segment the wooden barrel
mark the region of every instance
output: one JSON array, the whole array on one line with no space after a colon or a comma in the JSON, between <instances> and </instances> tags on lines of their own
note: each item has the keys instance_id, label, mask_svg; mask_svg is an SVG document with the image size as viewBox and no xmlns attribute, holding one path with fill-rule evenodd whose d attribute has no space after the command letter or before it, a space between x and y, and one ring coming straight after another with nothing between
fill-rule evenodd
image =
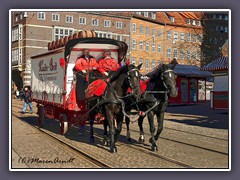
<instances>
[{"instance_id":1,"label":"wooden barrel","mask_svg":"<svg viewBox=\"0 0 240 180\"><path fill-rule=\"evenodd\" d=\"M52 48L52 50L55 49L55 43L54 45L55 41L53 41L51 42Z\"/></svg>"},{"instance_id":2,"label":"wooden barrel","mask_svg":"<svg viewBox=\"0 0 240 180\"><path fill-rule=\"evenodd\" d=\"M66 35L63 39L63 46L65 46L66 45L68 41L68 37Z\"/></svg>"},{"instance_id":3,"label":"wooden barrel","mask_svg":"<svg viewBox=\"0 0 240 180\"><path fill-rule=\"evenodd\" d=\"M48 50L52 50L52 42L49 42L48 45Z\"/></svg>"},{"instance_id":4,"label":"wooden barrel","mask_svg":"<svg viewBox=\"0 0 240 180\"><path fill-rule=\"evenodd\" d=\"M59 39L59 47L63 47L64 45L64 38L60 38L62 39Z\"/></svg>"},{"instance_id":5,"label":"wooden barrel","mask_svg":"<svg viewBox=\"0 0 240 180\"><path fill-rule=\"evenodd\" d=\"M95 31L82 31L78 32L78 38L92 38L97 36Z\"/></svg>"},{"instance_id":6,"label":"wooden barrel","mask_svg":"<svg viewBox=\"0 0 240 180\"><path fill-rule=\"evenodd\" d=\"M73 39L76 39L78 37L78 33L74 33L73 35Z\"/></svg>"}]
</instances>

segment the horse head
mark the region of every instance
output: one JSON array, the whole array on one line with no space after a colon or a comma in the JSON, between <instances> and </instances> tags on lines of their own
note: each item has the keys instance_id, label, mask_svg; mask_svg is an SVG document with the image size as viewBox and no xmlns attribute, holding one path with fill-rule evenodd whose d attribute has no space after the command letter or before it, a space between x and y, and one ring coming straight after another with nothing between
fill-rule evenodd
<instances>
[{"instance_id":1,"label":"horse head","mask_svg":"<svg viewBox=\"0 0 240 180\"><path fill-rule=\"evenodd\" d=\"M176 86L176 77L177 77L175 73L174 74L174 69L176 65L174 65L171 67L170 67L167 65L163 64L161 67L161 71L159 72L161 72L160 76L164 86L169 93L171 97L175 97L179 94L178 93Z\"/></svg>"}]
</instances>

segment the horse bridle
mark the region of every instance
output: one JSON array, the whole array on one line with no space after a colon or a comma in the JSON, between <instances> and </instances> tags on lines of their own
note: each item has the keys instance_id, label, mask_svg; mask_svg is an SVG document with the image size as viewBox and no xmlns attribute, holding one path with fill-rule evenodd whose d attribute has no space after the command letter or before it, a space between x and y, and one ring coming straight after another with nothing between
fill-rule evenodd
<instances>
[{"instance_id":1,"label":"horse bridle","mask_svg":"<svg viewBox=\"0 0 240 180\"><path fill-rule=\"evenodd\" d=\"M127 72L127 76L128 82L132 90L134 90L132 89L140 86L141 85L133 86L133 85L131 81L129 80L131 79L130 76L130 72L136 71L140 74L138 69L134 68L135 69L131 69L131 70Z\"/></svg>"},{"instance_id":2,"label":"horse bridle","mask_svg":"<svg viewBox=\"0 0 240 180\"><path fill-rule=\"evenodd\" d=\"M169 90L169 88L166 84L164 80L164 74L166 73L173 72L173 70L171 69L169 69L161 73L161 79L165 88L167 89L165 90ZM170 77L171 77L171 76L170 75Z\"/></svg>"}]
</instances>

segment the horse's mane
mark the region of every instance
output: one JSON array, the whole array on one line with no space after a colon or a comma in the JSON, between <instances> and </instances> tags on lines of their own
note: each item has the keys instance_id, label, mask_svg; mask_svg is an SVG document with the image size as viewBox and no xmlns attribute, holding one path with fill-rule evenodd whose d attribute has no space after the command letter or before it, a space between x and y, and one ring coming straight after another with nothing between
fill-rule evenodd
<instances>
[{"instance_id":1,"label":"horse's mane","mask_svg":"<svg viewBox=\"0 0 240 180\"><path fill-rule=\"evenodd\" d=\"M145 75L151 79L153 79L157 78L162 71L162 64L159 64L158 66L154 68L151 72L149 72L146 74Z\"/></svg>"},{"instance_id":2,"label":"horse's mane","mask_svg":"<svg viewBox=\"0 0 240 180\"><path fill-rule=\"evenodd\" d=\"M125 66L127 65L123 66L119 69L113 73L109 80L110 83L116 80L119 76L121 74L125 71L127 70L127 66Z\"/></svg>"}]
</instances>

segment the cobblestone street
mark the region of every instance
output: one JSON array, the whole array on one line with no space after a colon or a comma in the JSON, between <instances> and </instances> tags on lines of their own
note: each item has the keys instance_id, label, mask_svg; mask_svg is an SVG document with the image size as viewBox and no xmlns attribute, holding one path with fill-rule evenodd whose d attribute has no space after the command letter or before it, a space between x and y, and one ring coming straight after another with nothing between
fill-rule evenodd
<instances>
[{"instance_id":1,"label":"cobblestone street","mask_svg":"<svg viewBox=\"0 0 240 180\"><path fill-rule=\"evenodd\" d=\"M144 127L146 142L142 144L138 142L139 134L137 123L130 124L132 141L130 144L126 139L126 127L124 123L122 133L117 142L118 152L113 154L108 151L109 147L104 146L102 140L103 129L102 125L94 125L95 139L95 144L89 144L88 133L88 124L84 127L71 127L65 136L59 135L59 125L58 121L47 119L44 127L42 131L47 133L76 148L86 153L91 157L95 158L113 168L187 168L183 165L187 165L191 168L229 168L228 155L228 112L223 110L211 110L208 104L184 106L173 106L168 107L165 117L164 128L160 138L157 142L159 149L157 152L151 152L148 140L150 136L149 131L148 121L144 120ZM12 100L12 142L12 168L101 168L65 145L54 140L44 134L35 127L37 123L36 104L34 104L34 114L21 114L20 112L24 101Z\"/></svg>"}]
</instances>

